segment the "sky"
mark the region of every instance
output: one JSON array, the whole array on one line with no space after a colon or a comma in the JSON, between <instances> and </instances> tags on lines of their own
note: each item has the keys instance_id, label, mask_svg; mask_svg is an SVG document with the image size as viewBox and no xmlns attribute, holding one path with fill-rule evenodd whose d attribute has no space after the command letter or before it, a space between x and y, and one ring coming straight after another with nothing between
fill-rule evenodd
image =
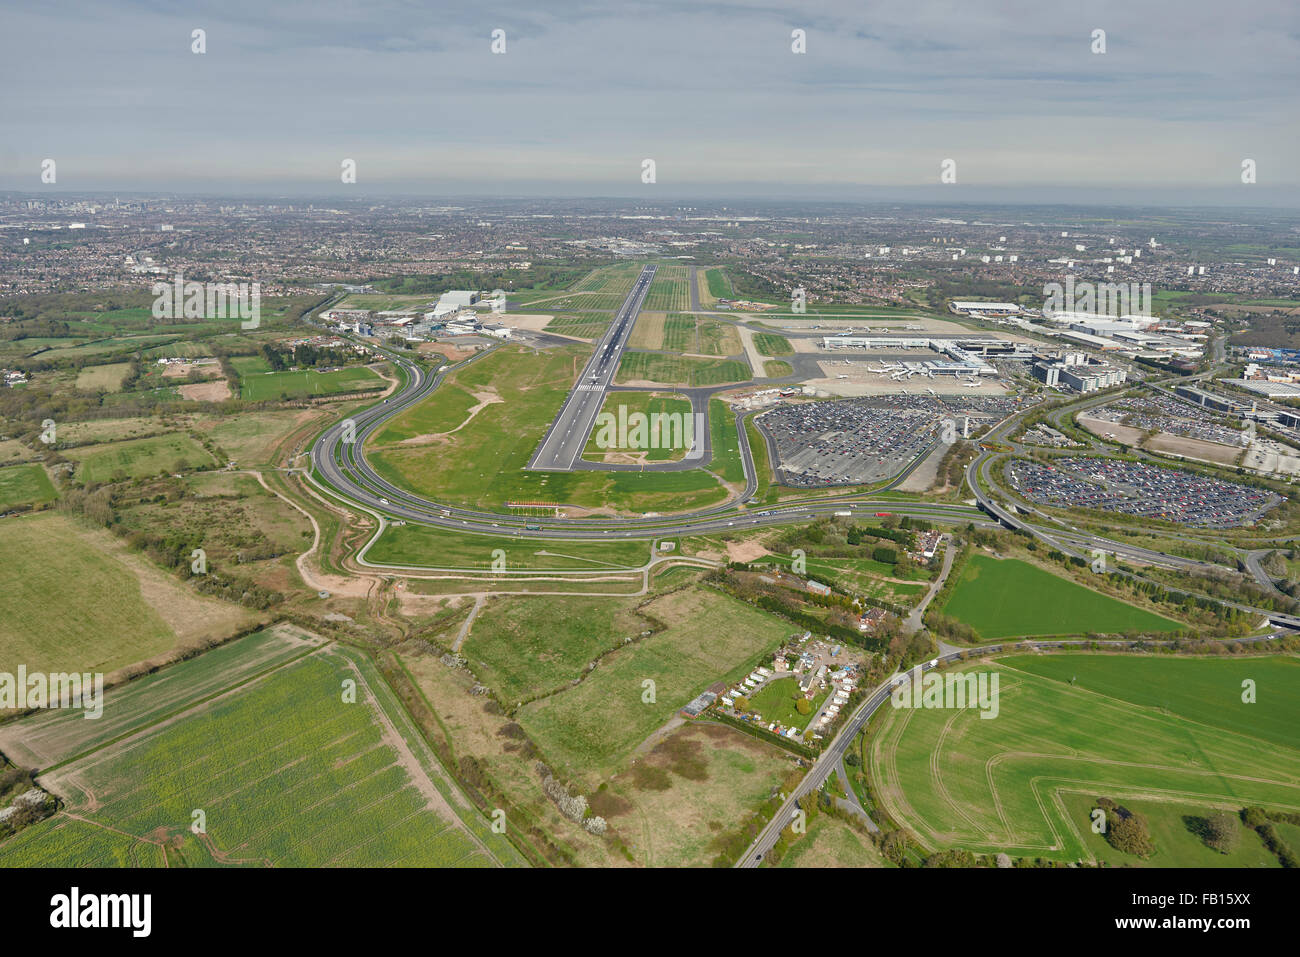
<instances>
[{"instance_id":1,"label":"sky","mask_svg":"<svg viewBox=\"0 0 1300 957\"><path fill-rule=\"evenodd\" d=\"M52 0L19 8L7 0L0 52L0 189L330 195L505 195L670 197L1073 201L1300 206L1300 4L1293 0L1039 0L1035 2L830 2L781 5L747 0L451 3L228 0L206 4L161 0ZM41 163L55 159L56 183L41 183ZM792 52L793 30L806 31L806 53ZM356 183L342 183L343 160L356 162ZM1256 183L1240 182L1246 159L1255 160ZM955 183L941 183L942 163L955 161ZM205 30L206 53L192 52L195 29ZM504 31L505 53L492 52L493 30ZM646 159L654 160L655 183L642 182ZM1105 53L1095 53L1097 30L1105 30Z\"/></svg>"}]
</instances>

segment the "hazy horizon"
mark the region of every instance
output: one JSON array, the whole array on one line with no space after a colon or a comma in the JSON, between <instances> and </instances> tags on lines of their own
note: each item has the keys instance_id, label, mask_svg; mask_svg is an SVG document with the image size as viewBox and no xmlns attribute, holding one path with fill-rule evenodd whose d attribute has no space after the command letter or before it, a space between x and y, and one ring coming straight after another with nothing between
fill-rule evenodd
<instances>
[{"instance_id":1,"label":"hazy horizon","mask_svg":"<svg viewBox=\"0 0 1300 957\"><path fill-rule=\"evenodd\" d=\"M786 10L750 0L606 4L564 1L542 9L512 0L484 10L384 0L370 5L232 2L160 5L150 0L100 4L68 0L7 13L0 60L7 95L0 103L0 189L27 192L131 191L217 195L405 196L753 200L1300 207L1300 113L1294 100L1300 61L1300 6L1283 0L1260 0L1245 18L1211 0L1093 3L1085 11L1017 1L982 10L957 2L920 2L879 10L839 1ZM41 183L41 163L56 160L57 183ZM956 183L940 184L941 162L956 162ZM343 160L356 161L356 183L341 182ZM1257 182L1242 184L1241 163L1256 162ZM791 52L795 29L806 31L806 53ZM655 183L642 183L643 160L655 160ZM205 53L192 53L194 29L205 30ZM505 53L492 53L493 30L504 30ZM1105 30L1105 53L1094 53L1094 30Z\"/></svg>"}]
</instances>

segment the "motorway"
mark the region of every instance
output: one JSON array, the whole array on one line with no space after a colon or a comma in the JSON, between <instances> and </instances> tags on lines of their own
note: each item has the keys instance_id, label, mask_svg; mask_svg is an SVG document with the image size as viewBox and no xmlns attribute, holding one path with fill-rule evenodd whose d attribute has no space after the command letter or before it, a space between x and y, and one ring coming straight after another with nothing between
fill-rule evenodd
<instances>
[{"instance_id":1,"label":"motorway","mask_svg":"<svg viewBox=\"0 0 1300 957\"><path fill-rule=\"evenodd\" d=\"M359 506L386 522L397 520L483 534L542 539L638 539L722 531L739 526L766 526L800 522L846 510L884 510L946 523L994 524L966 504L907 502L848 495L742 513L736 506L756 495L758 482L744 422L754 412L738 412L736 425L747 484L738 499L689 514L656 518L525 519L494 512L460 508L429 501L397 486L380 476L366 460L363 445L385 422L427 398L453 368L460 369L489 353L480 353L455 367L444 367L433 375L402 354L380 350L399 370L405 384L385 400L327 428L310 448L312 471L308 478L325 492ZM903 481L910 469L894 480Z\"/></svg>"},{"instance_id":2,"label":"motorway","mask_svg":"<svg viewBox=\"0 0 1300 957\"><path fill-rule=\"evenodd\" d=\"M643 268L632 289L602 338L528 466L531 470L552 471L570 471L581 457L594 423L604 404L606 393L618 368L636 319L651 286L657 267L651 264Z\"/></svg>"}]
</instances>

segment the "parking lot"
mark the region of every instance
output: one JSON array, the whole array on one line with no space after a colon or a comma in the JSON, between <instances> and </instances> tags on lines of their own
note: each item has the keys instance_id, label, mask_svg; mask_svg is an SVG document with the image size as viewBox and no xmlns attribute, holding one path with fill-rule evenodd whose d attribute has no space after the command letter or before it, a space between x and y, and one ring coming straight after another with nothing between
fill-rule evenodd
<instances>
[{"instance_id":1,"label":"parking lot","mask_svg":"<svg viewBox=\"0 0 1300 957\"><path fill-rule=\"evenodd\" d=\"M1166 396L1120 399L1090 413L1090 417L1148 431L1153 431L1232 446L1242 447L1246 444L1244 431L1222 416Z\"/></svg>"},{"instance_id":2,"label":"parking lot","mask_svg":"<svg viewBox=\"0 0 1300 957\"><path fill-rule=\"evenodd\" d=\"M1007 478L1014 489L1030 501L1047 505L1095 509L1118 514L1154 518L1193 526L1212 527L1233 527L1243 525L1283 500L1268 491L1176 470L1117 460L1088 457L1056 458L1052 465L1016 460L1007 465Z\"/></svg>"},{"instance_id":3,"label":"parking lot","mask_svg":"<svg viewBox=\"0 0 1300 957\"><path fill-rule=\"evenodd\" d=\"M964 418L1001 418L1014 408L1014 400L999 396L928 397L895 395L786 405L764 414L755 421L771 439L776 451L774 466L782 483L794 487L816 487L878 483L898 474L940 436L944 418L954 420L956 435L960 437Z\"/></svg>"}]
</instances>

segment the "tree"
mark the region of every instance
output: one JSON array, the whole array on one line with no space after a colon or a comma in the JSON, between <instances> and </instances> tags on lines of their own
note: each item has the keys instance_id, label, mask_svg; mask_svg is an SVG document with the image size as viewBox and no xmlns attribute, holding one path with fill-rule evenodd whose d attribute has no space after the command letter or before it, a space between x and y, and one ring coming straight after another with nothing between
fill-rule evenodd
<instances>
[{"instance_id":1,"label":"tree","mask_svg":"<svg viewBox=\"0 0 1300 957\"><path fill-rule=\"evenodd\" d=\"M801 697L796 701L795 710L801 715L808 715L811 711L811 703L805 698Z\"/></svg>"},{"instance_id":2,"label":"tree","mask_svg":"<svg viewBox=\"0 0 1300 957\"><path fill-rule=\"evenodd\" d=\"M1117 805L1112 809L1107 809L1107 827L1105 836L1107 841L1118 850L1144 858L1151 856L1155 850L1154 843L1150 835L1148 824L1144 816Z\"/></svg>"},{"instance_id":3,"label":"tree","mask_svg":"<svg viewBox=\"0 0 1300 957\"><path fill-rule=\"evenodd\" d=\"M1204 840L1207 845L1223 854L1229 853L1237 846L1240 836L1240 830L1237 818L1233 815L1225 811L1218 811L1207 820L1205 829Z\"/></svg>"}]
</instances>

